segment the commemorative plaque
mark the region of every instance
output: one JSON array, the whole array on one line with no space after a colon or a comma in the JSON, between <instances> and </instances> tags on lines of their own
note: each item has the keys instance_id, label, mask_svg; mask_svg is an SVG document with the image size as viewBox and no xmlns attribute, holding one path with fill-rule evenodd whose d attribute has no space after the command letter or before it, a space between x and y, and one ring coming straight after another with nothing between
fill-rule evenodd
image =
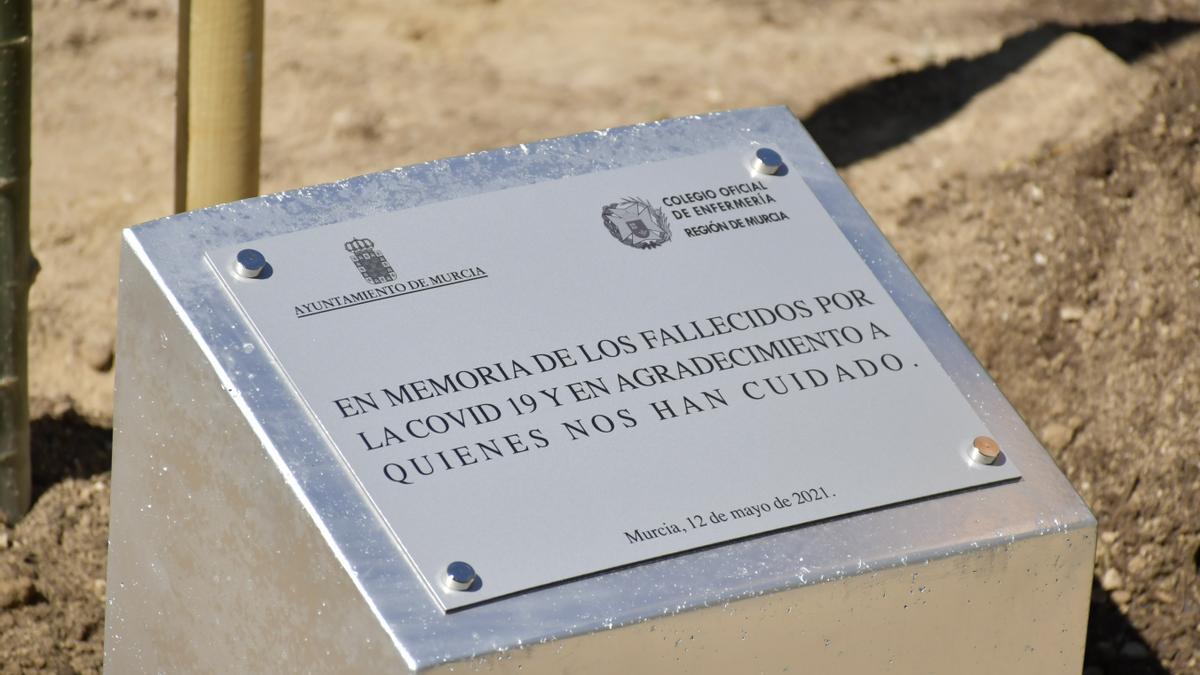
<instances>
[{"instance_id":1,"label":"commemorative plaque","mask_svg":"<svg viewBox=\"0 0 1200 675\"><path fill-rule=\"evenodd\" d=\"M515 188L224 247L207 253L215 275L225 284L439 602L453 608L641 560L875 507L1018 477L1014 464L979 465L968 458L972 440L990 433L798 174L766 175L751 170L752 152L737 147ZM439 581L448 563L459 560L471 563L482 581L471 593L446 589ZM240 277L231 263L246 248L260 252L271 267L268 277Z\"/></svg>"},{"instance_id":2,"label":"commemorative plaque","mask_svg":"<svg viewBox=\"0 0 1200 675\"><path fill-rule=\"evenodd\" d=\"M1079 663L1094 520L790 114L767 108L641 125L453 159L177 216L128 231L123 265L108 658L134 670L251 665L258 651L164 653L171 622L147 620L151 605L200 604L223 617L207 630L209 641L277 622L317 650L295 662L350 672L395 663L420 673L470 661L500 670L606 672L610 629L638 644L659 626L713 628L695 655L665 632L645 656L624 656L635 672L700 672L699 660L728 672L807 663L862 670L906 652L900 644L940 644L936 627L957 625L956 611L982 619L1028 619L1012 594L1057 592L1065 603L1039 619L1063 630L1038 644L1060 655L1026 659L1035 673ZM837 625L867 611L902 621L910 607L936 605L906 637L844 651L869 636ZM790 631L812 629L843 642L838 651L791 652ZM307 611L336 616L338 631L309 634L295 621ZM710 609L719 605L763 612L736 631ZM969 559L987 582L974 590L956 571ZM1019 579L1015 567L1044 560L1051 568ZM744 651L749 623L768 644ZM827 623L791 608L828 606ZM904 672L928 672L914 652ZM223 543L214 550L194 546L205 535ZM942 593L931 604L921 574ZM134 543L159 527L155 546ZM1006 639L1033 639L1015 625ZM179 370L169 384L151 374Z\"/></svg>"}]
</instances>

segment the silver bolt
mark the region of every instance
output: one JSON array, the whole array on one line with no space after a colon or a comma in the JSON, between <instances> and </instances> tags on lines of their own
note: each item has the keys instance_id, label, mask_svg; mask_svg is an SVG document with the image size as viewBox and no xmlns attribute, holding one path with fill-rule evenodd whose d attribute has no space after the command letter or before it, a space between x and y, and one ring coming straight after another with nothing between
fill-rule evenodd
<instances>
[{"instance_id":1,"label":"silver bolt","mask_svg":"<svg viewBox=\"0 0 1200 675\"><path fill-rule=\"evenodd\" d=\"M992 438L985 436L980 436L973 439L971 454L971 460L980 464L991 465L1000 457L1000 448L997 442Z\"/></svg>"},{"instance_id":2,"label":"silver bolt","mask_svg":"<svg viewBox=\"0 0 1200 675\"><path fill-rule=\"evenodd\" d=\"M762 147L756 151L751 167L754 172L766 175L775 175L783 165L782 157L773 149Z\"/></svg>"},{"instance_id":3,"label":"silver bolt","mask_svg":"<svg viewBox=\"0 0 1200 675\"><path fill-rule=\"evenodd\" d=\"M266 265L265 257L259 251L252 249L242 249L237 253L235 264L235 272L240 276L246 278L257 278L261 273Z\"/></svg>"},{"instance_id":4,"label":"silver bolt","mask_svg":"<svg viewBox=\"0 0 1200 675\"><path fill-rule=\"evenodd\" d=\"M473 585L477 577L474 569L470 564L460 561L456 561L451 563L447 566L443 584L448 590L455 591L466 591Z\"/></svg>"}]
</instances>

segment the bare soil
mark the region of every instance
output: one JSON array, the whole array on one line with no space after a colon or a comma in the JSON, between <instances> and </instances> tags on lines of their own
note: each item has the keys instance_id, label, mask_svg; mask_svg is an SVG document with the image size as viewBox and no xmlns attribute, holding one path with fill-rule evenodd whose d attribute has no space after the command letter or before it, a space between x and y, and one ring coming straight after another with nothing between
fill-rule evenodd
<instances>
[{"instance_id":1,"label":"bare soil","mask_svg":"<svg viewBox=\"0 0 1200 675\"><path fill-rule=\"evenodd\" d=\"M1087 673L1200 673L1200 131L1200 2L1178 0L926 1L697 0L536 3L529 0L412 2L295 0L268 4L262 190L271 192L445 156L650 119L763 104L788 104L801 118L1095 512L1101 531L1086 655ZM172 193L176 8L168 0L35 0L33 245L44 268L31 297L31 386L37 503L18 523L0 523L0 672L98 673L102 660L118 240L120 229L170 212Z\"/></svg>"}]
</instances>

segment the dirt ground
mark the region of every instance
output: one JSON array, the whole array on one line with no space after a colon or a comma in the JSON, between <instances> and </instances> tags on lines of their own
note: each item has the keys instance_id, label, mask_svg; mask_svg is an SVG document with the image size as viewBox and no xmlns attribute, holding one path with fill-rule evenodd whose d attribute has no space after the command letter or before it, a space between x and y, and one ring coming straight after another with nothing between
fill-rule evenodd
<instances>
[{"instance_id":1,"label":"dirt ground","mask_svg":"<svg viewBox=\"0 0 1200 675\"><path fill-rule=\"evenodd\" d=\"M1097 514L1101 532L1085 663L1089 673L1200 673L1200 26L1200 1L866 0L688 0L540 3L518 0L413 2L293 0L267 4L262 191L271 192L460 153L650 119L765 104L787 103L806 125ZM22 521L0 524L0 672L98 673L102 660L118 240L120 229L171 211L177 8L166 0L35 0L32 246L43 267L31 297L31 385L37 504Z\"/></svg>"}]
</instances>

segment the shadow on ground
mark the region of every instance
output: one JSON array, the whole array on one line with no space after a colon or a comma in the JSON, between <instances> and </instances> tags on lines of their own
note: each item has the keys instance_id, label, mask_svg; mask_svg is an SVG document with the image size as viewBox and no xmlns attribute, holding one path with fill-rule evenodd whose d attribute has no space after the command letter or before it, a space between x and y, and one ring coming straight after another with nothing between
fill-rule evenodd
<instances>
[{"instance_id":1,"label":"shadow on ground","mask_svg":"<svg viewBox=\"0 0 1200 675\"><path fill-rule=\"evenodd\" d=\"M1073 32L1090 36L1126 62L1133 62L1153 50L1167 45L1200 29L1200 23L1174 20L1155 22L1139 20L1120 24L1080 25L1045 24L1005 40L997 50L972 58L962 58L870 82L846 92L823 104L802 122L836 167L843 167L874 156L899 145L946 120L963 107L976 95L993 86L1029 62L1061 36Z\"/></svg>"},{"instance_id":2,"label":"shadow on ground","mask_svg":"<svg viewBox=\"0 0 1200 675\"><path fill-rule=\"evenodd\" d=\"M33 482L33 498L35 502L49 488L60 481L70 478L87 478L110 470L112 461L112 429L94 425L73 411L69 411L61 416L42 416L31 423L31 443Z\"/></svg>"},{"instance_id":3,"label":"shadow on ground","mask_svg":"<svg viewBox=\"0 0 1200 675\"><path fill-rule=\"evenodd\" d=\"M964 58L866 83L825 102L802 122L836 167L846 167L889 150L951 118L975 96L989 89L1029 63L1059 38L1071 32L1089 36L1129 64L1200 29L1200 23L1175 20L1156 22L1138 20L1120 24L1084 25L1046 24L1006 39L996 51L970 58ZM1084 661L1090 673L1133 675L1168 675L1159 656L1174 657L1170 654L1158 655L1109 593L1093 583ZM1200 552L1196 553L1196 564L1200 568Z\"/></svg>"},{"instance_id":4,"label":"shadow on ground","mask_svg":"<svg viewBox=\"0 0 1200 675\"><path fill-rule=\"evenodd\" d=\"M1106 674L1137 675L1170 675L1168 670L1163 667L1152 648L1147 645L1139 631L1132 625L1108 593L1101 588L1098 582L1094 581L1092 591L1084 661L1085 668L1096 667Z\"/></svg>"}]
</instances>

